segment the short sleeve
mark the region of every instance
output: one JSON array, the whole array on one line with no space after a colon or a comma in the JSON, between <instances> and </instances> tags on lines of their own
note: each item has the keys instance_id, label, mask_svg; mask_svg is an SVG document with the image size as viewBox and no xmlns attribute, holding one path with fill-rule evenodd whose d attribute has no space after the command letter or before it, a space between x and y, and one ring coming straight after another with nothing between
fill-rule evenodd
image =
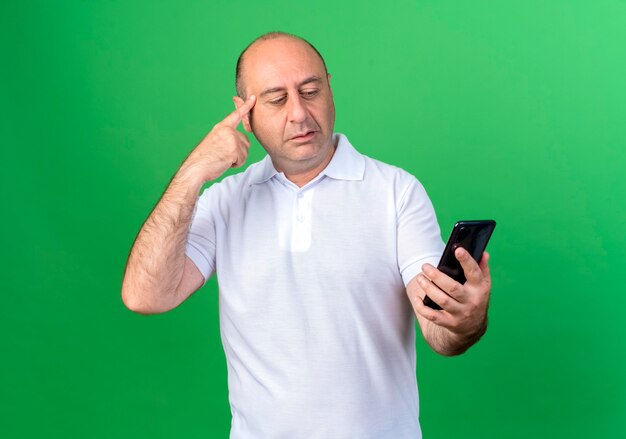
<instances>
[{"instance_id":1,"label":"short sleeve","mask_svg":"<svg viewBox=\"0 0 626 439\"><path fill-rule=\"evenodd\" d=\"M204 277L205 282L212 276L215 271L216 249L216 230L214 214L217 210L214 208L215 200L215 192L209 188L204 191L197 201L187 239L185 253L194 263Z\"/></svg>"},{"instance_id":2,"label":"short sleeve","mask_svg":"<svg viewBox=\"0 0 626 439\"><path fill-rule=\"evenodd\" d=\"M414 177L410 176L406 187L397 207L397 250L398 264L405 286L419 273L423 264L430 263L436 267L443 252L444 246L433 206L424 188Z\"/></svg>"}]
</instances>

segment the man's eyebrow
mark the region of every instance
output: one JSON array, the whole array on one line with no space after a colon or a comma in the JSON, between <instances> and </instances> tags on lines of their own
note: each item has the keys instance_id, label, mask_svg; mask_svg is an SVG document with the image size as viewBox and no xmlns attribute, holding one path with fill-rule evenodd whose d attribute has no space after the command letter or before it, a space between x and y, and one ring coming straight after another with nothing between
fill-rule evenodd
<instances>
[{"instance_id":1,"label":"man's eyebrow","mask_svg":"<svg viewBox=\"0 0 626 439\"><path fill-rule=\"evenodd\" d=\"M300 83L299 86L300 87L307 84L314 82L321 82L321 78L317 76L311 76Z\"/></svg>"},{"instance_id":2,"label":"man's eyebrow","mask_svg":"<svg viewBox=\"0 0 626 439\"><path fill-rule=\"evenodd\" d=\"M260 93L259 97L263 97L267 95L279 92L282 92L286 91L286 87L273 87L267 89ZM313 76L309 77L304 80L298 84L298 88L308 84L315 82L321 82L321 78L317 76Z\"/></svg>"},{"instance_id":3,"label":"man's eyebrow","mask_svg":"<svg viewBox=\"0 0 626 439\"><path fill-rule=\"evenodd\" d=\"M274 87L272 88L267 89L260 93L260 97L279 92L287 90L283 87Z\"/></svg>"}]
</instances>

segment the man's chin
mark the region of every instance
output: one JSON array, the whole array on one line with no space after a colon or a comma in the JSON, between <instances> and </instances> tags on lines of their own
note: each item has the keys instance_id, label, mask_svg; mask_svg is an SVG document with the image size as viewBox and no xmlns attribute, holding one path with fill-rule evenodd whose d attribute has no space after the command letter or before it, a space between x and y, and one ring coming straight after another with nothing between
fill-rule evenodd
<instances>
[{"instance_id":1,"label":"man's chin","mask_svg":"<svg viewBox=\"0 0 626 439\"><path fill-rule=\"evenodd\" d=\"M294 161L298 162L302 164L307 163L311 163L316 165L326 160L332 154L326 146L318 141L311 141L309 142L299 143L287 149L289 158ZM334 145L330 145L334 154Z\"/></svg>"}]
</instances>

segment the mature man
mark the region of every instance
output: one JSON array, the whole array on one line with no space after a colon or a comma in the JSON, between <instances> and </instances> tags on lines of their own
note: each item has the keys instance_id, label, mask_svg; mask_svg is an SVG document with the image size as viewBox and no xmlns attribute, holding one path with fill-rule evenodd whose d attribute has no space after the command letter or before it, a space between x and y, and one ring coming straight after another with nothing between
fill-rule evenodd
<instances>
[{"instance_id":1,"label":"mature man","mask_svg":"<svg viewBox=\"0 0 626 439\"><path fill-rule=\"evenodd\" d=\"M456 251L468 281L462 286L434 268L444 248L432 205L419 181L405 171L358 154L344 135L333 133L335 111L329 76L322 58L310 43L289 34L269 33L255 40L242 54L238 62L236 110L218 123L184 161L137 237L128 260L122 290L123 301L129 309L144 314L165 312L179 305L216 272L219 281L221 335L227 359L233 438L419 438L414 317L431 348L444 355L461 354L484 334L490 287L487 253L478 265L462 248ZM229 168L245 164L250 140L236 129L240 123L257 138L269 155L245 171L212 185L198 197L202 185L219 177ZM443 307L442 311L427 308L422 300L426 294Z\"/></svg>"}]
</instances>

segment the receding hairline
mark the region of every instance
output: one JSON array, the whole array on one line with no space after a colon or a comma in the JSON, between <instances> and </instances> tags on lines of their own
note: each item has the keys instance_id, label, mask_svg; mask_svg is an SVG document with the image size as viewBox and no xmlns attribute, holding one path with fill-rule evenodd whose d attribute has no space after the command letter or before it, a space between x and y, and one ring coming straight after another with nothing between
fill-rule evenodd
<instances>
[{"instance_id":1,"label":"receding hairline","mask_svg":"<svg viewBox=\"0 0 626 439\"><path fill-rule=\"evenodd\" d=\"M258 37L249 44L241 53L238 58L236 65L235 80L236 92L239 97L245 99L245 90L243 89L242 76L244 56L251 47L258 43L265 41L281 38L286 38L302 42L311 48L317 55L323 64L325 73L327 76L328 72L325 61L320 53L310 42L303 38L296 35L285 32L277 31L272 31L264 34Z\"/></svg>"}]
</instances>

